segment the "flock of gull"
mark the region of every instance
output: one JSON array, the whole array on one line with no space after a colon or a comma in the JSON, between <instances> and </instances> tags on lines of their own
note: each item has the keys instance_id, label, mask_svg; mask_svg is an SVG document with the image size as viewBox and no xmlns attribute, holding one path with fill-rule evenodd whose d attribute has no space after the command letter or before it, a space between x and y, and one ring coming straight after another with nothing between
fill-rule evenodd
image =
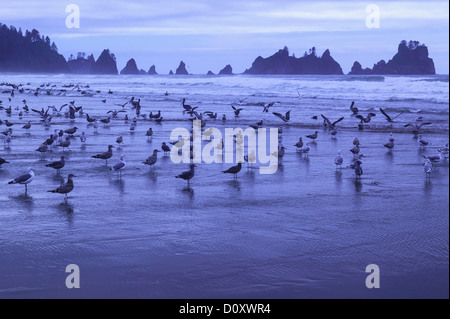
<instances>
[{"instance_id":1,"label":"flock of gull","mask_svg":"<svg viewBox=\"0 0 450 319\"><path fill-rule=\"evenodd\" d=\"M58 108L54 106L38 109L28 107L26 99L22 99L23 106L13 108L12 104L17 100L17 95L32 94L36 96L44 94L51 95L56 85L44 84L35 89L26 88L21 84L1 83L0 86L10 87L2 93L7 95L8 102L0 100L0 115L4 114L6 118L0 118L0 127L4 125L6 130L0 129L5 148L10 148L14 136L12 131L18 127L27 132L31 131L34 125L42 125L49 129L57 116L63 116L75 122L77 115L94 127L94 132L98 130L99 125L107 126L113 120L119 119L119 115L123 113L125 122L130 123L129 129L130 133L134 132L139 120L151 120L161 125L164 119L161 112L147 114L143 113L140 99L132 98L118 105L120 109L108 111L104 117L97 118L85 113L82 106L77 106L75 101L71 101ZM52 133L47 135L42 143L35 151L44 154L50 149L57 147L61 148L63 153L67 151L71 152L70 147L76 134L80 129L76 126L63 130L54 129ZM189 115L188 121L199 120L203 130L206 125L206 119L218 119L218 113L208 111L199 112L198 107L186 104L186 99L181 99L182 113ZM363 156L359 139L355 137L351 147L347 150L353 154L353 161L346 167L352 169L357 180L363 175ZM449 143L444 147L438 149L438 154L431 156L424 156L423 170L428 180L437 165L447 159L449 152ZM423 137L423 127L433 124L418 116L415 121L403 126L412 128L412 132L417 139L418 147L424 149L432 144ZM141 163L153 167L158 159L158 153L163 152L166 156L174 146L181 148L185 141L183 139L173 142L163 142L160 149L154 149L152 154ZM296 151L308 158L311 149L311 143L316 143L320 131L315 131L306 136L306 144L301 136L295 145ZM372 112L364 116L352 101L350 108L350 115L358 120L357 124L358 130L363 130L377 114ZM70 173L65 181L59 187L47 191L52 193L63 194L66 201L68 195L74 188L73 180L76 176ZM27 193L27 185L35 179L35 170L30 167L25 173L7 183L25 185L25 193ZM332 121L324 115L320 114L325 129L329 131L330 137L335 138L338 132L338 125L345 117ZM106 165L113 155L114 145L108 145L107 150L92 156L92 158L104 160ZM122 172L127 166L124 155L120 155L120 160L110 167L111 171L117 172L118 176L122 177ZM188 170L174 177L187 181L188 187L190 180L195 176L195 164L190 164ZM44 166L54 169L59 175L66 163L66 156L62 155L58 160ZM13 113L21 120L24 115L35 114L39 117L39 124L34 123L29 120L25 122L12 122L11 117ZM61 91L77 89L83 96L88 96L87 87L71 84L64 87ZM280 138L277 152L270 154L277 157L280 164L287 150L283 145ZM243 162L222 171L225 174L232 174L235 179L242 168ZM277 112L271 113L285 123L289 123L291 117L290 110L284 114ZM395 140L391 132L389 137L384 146L388 152L392 152L395 147ZM334 159L336 170L341 169L344 161L341 150ZM391 125L402 113L390 117L384 109L380 108L380 112ZM250 165L255 162L256 155L252 152L244 156L244 160ZM231 105L235 118L239 117L244 108ZM88 137L83 130L77 137L83 146ZM275 102L262 105L264 113L269 113ZM153 138L153 129L149 128L145 135L149 141ZM118 136L115 142L119 149L124 140L123 136ZM248 125L255 129L263 127L263 121ZM6 159L0 156L0 170L4 164L11 163ZM243 143L243 136L236 136L234 142ZM223 124L228 120L224 113L221 118ZM282 127L278 127L279 133L283 132ZM106 99L102 99L101 103L106 103ZM111 90L107 94L114 94ZM312 119L319 119L317 115ZM191 145L191 159L193 156ZM220 145L223 150L223 141Z\"/></svg>"}]
</instances>

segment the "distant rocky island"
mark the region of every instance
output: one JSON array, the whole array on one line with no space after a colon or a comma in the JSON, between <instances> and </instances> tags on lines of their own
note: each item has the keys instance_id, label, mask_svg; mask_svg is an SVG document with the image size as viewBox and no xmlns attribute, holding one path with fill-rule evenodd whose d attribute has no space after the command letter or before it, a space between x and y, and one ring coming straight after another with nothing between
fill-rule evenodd
<instances>
[{"instance_id":1,"label":"distant rocky island","mask_svg":"<svg viewBox=\"0 0 450 319\"><path fill-rule=\"evenodd\" d=\"M336 75L341 75L343 72L339 64L332 58L328 49L321 56L317 56L315 47L309 50L309 53L306 52L302 57L296 59L295 55L289 55L289 51L287 47L285 47L273 55L267 58L257 57L250 69L245 70L244 74L250 74L267 75L271 74L276 75L290 75L313 74Z\"/></svg>"},{"instance_id":2,"label":"distant rocky island","mask_svg":"<svg viewBox=\"0 0 450 319\"><path fill-rule=\"evenodd\" d=\"M83 51L78 53L76 58L71 55L67 61L67 65L71 73L82 74L118 74L118 71L115 56L107 49L105 49L96 61L91 53L86 59L86 55ZM46 72L53 73L50 70Z\"/></svg>"},{"instance_id":3,"label":"distant rocky island","mask_svg":"<svg viewBox=\"0 0 450 319\"><path fill-rule=\"evenodd\" d=\"M421 44L417 41L410 41L407 43L404 39L398 46L398 51L391 60L386 63L383 59L375 64L372 69L368 68L363 69L361 65L358 61L355 61L349 74L354 75L432 75L436 74L433 60L428 55L428 49L425 45Z\"/></svg>"},{"instance_id":4,"label":"distant rocky island","mask_svg":"<svg viewBox=\"0 0 450 319\"><path fill-rule=\"evenodd\" d=\"M93 54L87 55L81 51L75 58L72 54L67 60L59 53L56 44L36 30L22 32L21 28L9 27L0 23L0 72L54 73L95 74L118 74L117 63L115 55L107 49L103 51L96 61ZM304 74L319 75L340 75L344 74L340 65L332 57L329 50L325 50L321 56L317 55L315 47L304 53L302 57L297 58L294 54L290 55L289 48L285 47L266 59L260 56L255 59L250 68L245 70L244 74L265 75L300 75ZM408 41L402 40L398 47L398 51L390 61L386 62L382 59L371 68L363 68L359 62L355 61L349 73L351 75L431 75L436 74L433 60L429 57L428 48L417 41ZM155 64L151 66L148 72L138 68L135 60L131 58L119 74L125 74L137 75L142 74L157 75ZM185 64L182 60L174 73L171 69L169 75L189 75ZM233 70L229 63L217 74L222 75L233 75ZM216 75L212 71L208 71L207 75Z\"/></svg>"}]
</instances>

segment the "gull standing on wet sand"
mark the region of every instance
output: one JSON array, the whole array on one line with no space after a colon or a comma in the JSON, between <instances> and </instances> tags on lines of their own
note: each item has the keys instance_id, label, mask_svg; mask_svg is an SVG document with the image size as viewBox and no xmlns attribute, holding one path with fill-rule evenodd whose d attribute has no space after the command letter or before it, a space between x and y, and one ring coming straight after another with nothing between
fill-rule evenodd
<instances>
[{"instance_id":1,"label":"gull standing on wet sand","mask_svg":"<svg viewBox=\"0 0 450 319\"><path fill-rule=\"evenodd\" d=\"M384 144L384 148L385 147L390 151L394 148L395 144L394 143L394 139L392 133L390 133L390 137L388 143Z\"/></svg>"},{"instance_id":2,"label":"gull standing on wet sand","mask_svg":"<svg viewBox=\"0 0 450 319\"><path fill-rule=\"evenodd\" d=\"M49 167L57 170L57 173L59 173L61 169L65 166L65 156L61 156L60 160L58 161L53 162L44 166Z\"/></svg>"},{"instance_id":3,"label":"gull standing on wet sand","mask_svg":"<svg viewBox=\"0 0 450 319\"><path fill-rule=\"evenodd\" d=\"M189 180L193 178L195 173L194 168L197 167L195 164L190 164L190 170L188 171L183 172L179 175L175 176L175 178L180 178L186 180L188 183L188 187L189 185Z\"/></svg>"},{"instance_id":4,"label":"gull standing on wet sand","mask_svg":"<svg viewBox=\"0 0 450 319\"><path fill-rule=\"evenodd\" d=\"M158 151L160 150L154 149L153 154L147 158L145 162L142 163L148 165L151 167L157 162L157 153L161 151Z\"/></svg>"},{"instance_id":5,"label":"gull standing on wet sand","mask_svg":"<svg viewBox=\"0 0 450 319\"><path fill-rule=\"evenodd\" d=\"M315 133L310 135L305 136L310 139L314 142L317 137L318 137L318 131L315 131Z\"/></svg>"},{"instance_id":6,"label":"gull standing on wet sand","mask_svg":"<svg viewBox=\"0 0 450 319\"><path fill-rule=\"evenodd\" d=\"M27 173L20 176L7 183L10 184L20 184L25 185L25 194L27 194L27 184L31 183L33 180L35 176L35 170L32 168L28 168L27 171Z\"/></svg>"},{"instance_id":7,"label":"gull standing on wet sand","mask_svg":"<svg viewBox=\"0 0 450 319\"><path fill-rule=\"evenodd\" d=\"M118 173L121 178L122 174L122 170L126 167L126 164L124 160L124 155L121 155L119 162L110 169Z\"/></svg>"},{"instance_id":8,"label":"gull standing on wet sand","mask_svg":"<svg viewBox=\"0 0 450 319\"><path fill-rule=\"evenodd\" d=\"M425 162L423 168L426 175L426 179L430 178L431 176L431 174L433 170L433 166L430 160L429 159L425 159Z\"/></svg>"},{"instance_id":9,"label":"gull standing on wet sand","mask_svg":"<svg viewBox=\"0 0 450 319\"><path fill-rule=\"evenodd\" d=\"M336 166L336 170L338 167L341 168L343 162L343 158L341 154L341 151L339 150L338 154L334 161L334 162Z\"/></svg>"},{"instance_id":10,"label":"gull standing on wet sand","mask_svg":"<svg viewBox=\"0 0 450 319\"><path fill-rule=\"evenodd\" d=\"M242 166L242 162L240 162L235 166L233 166L228 169L224 171L221 172L225 173L234 174L234 178L237 179L237 175L241 170Z\"/></svg>"},{"instance_id":11,"label":"gull standing on wet sand","mask_svg":"<svg viewBox=\"0 0 450 319\"><path fill-rule=\"evenodd\" d=\"M107 166L108 159L111 158L113 153L112 150L115 147L109 144L108 149L106 152L100 153L96 155L92 156L92 158L95 158L102 159L106 160L106 164Z\"/></svg>"},{"instance_id":12,"label":"gull standing on wet sand","mask_svg":"<svg viewBox=\"0 0 450 319\"><path fill-rule=\"evenodd\" d=\"M75 175L71 174L69 174L68 177L67 182L54 190L47 191L53 193L64 194L65 196L65 200L67 200L68 193L69 193L74 189L73 178L73 177L77 177Z\"/></svg>"}]
</instances>

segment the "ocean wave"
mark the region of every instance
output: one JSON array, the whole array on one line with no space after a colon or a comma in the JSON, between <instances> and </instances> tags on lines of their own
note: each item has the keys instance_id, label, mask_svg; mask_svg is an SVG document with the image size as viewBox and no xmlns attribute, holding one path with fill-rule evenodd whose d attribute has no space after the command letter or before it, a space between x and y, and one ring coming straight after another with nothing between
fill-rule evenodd
<instances>
[{"instance_id":1,"label":"ocean wave","mask_svg":"<svg viewBox=\"0 0 450 319\"><path fill-rule=\"evenodd\" d=\"M385 78L386 77L380 76L354 76L356 77L346 78L342 79L345 81L358 81L375 82L384 82Z\"/></svg>"},{"instance_id":2,"label":"ocean wave","mask_svg":"<svg viewBox=\"0 0 450 319\"><path fill-rule=\"evenodd\" d=\"M414 81L416 82L440 82L449 83L449 77L445 77L441 78L436 78L420 79Z\"/></svg>"},{"instance_id":3,"label":"ocean wave","mask_svg":"<svg viewBox=\"0 0 450 319\"><path fill-rule=\"evenodd\" d=\"M446 101L440 101L434 98L425 99L421 98L405 98L395 97L391 97L386 100L386 101L393 102L423 102L437 104L447 104L450 102Z\"/></svg>"}]
</instances>

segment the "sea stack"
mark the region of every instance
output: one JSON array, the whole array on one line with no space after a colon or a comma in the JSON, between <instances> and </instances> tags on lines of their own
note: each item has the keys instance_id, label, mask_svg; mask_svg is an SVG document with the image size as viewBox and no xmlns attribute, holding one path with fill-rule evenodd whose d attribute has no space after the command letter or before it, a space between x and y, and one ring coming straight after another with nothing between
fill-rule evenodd
<instances>
[{"instance_id":1,"label":"sea stack","mask_svg":"<svg viewBox=\"0 0 450 319\"><path fill-rule=\"evenodd\" d=\"M92 54L88 56L87 60L84 53L80 52L80 54L79 52L76 59L74 58L69 58L67 64L69 68L71 73L80 74L90 74L95 62L94 56Z\"/></svg>"},{"instance_id":2,"label":"sea stack","mask_svg":"<svg viewBox=\"0 0 450 319\"><path fill-rule=\"evenodd\" d=\"M101 54L93 66L92 69L91 73L94 74L118 74L117 66L116 61L114 54L110 53L109 49L105 49Z\"/></svg>"},{"instance_id":3,"label":"sea stack","mask_svg":"<svg viewBox=\"0 0 450 319\"><path fill-rule=\"evenodd\" d=\"M432 75L436 74L433 60L428 55L428 49L425 45L421 44L417 41L411 41L407 42L404 40L398 45L398 51L391 60L386 63L383 59L375 64L372 69L368 68L363 69L361 65L358 61L355 61L349 74L352 75L358 75L362 74L367 75Z\"/></svg>"},{"instance_id":4,"label":"sea stack","mask_svg":"<svg viewBox=\"0 0 450 319\"><path fill-rule=\"evenodd\" d=\"M185 63L182 61L181 61L179 66L176 70L176 75L187 75L189 74L186 69Z\"/></svg>"},{"instance_id":5,"label":"sea stack","mask_svg":"<svg viewBox=\"0 0 450 319\"><path fill-rule=\"evenodd\" d=\"M219 73L219 75L231 75L233 74L231 64L230 66L229 64L225 66Z\"/></svg>"},{"instance_id":6,"label":"sea stack","mask_svg":"<svg viewBox=\"0 0 450 319\"><path fill-rule=\"evenodd\" d=\"M147 74L152 75L157 75L158 73L156 71L155 65L152 65L147 73Z\"/></svg>"},{"instance_id":7,"label":"sea stack","mask_svg":"<svg viewBox=\"0 0 450 319\"><path fill-rule=\"evenodd\" d=\"M268 58L263 58L260 56L253 62L252 67L244 72L244 74L278 74L289 75L312 74L335 75L339 75L343 74L342 70L339 64L332 58L329 49L325 50L321 57L317 56L315 47L311 48L309 52L305 52L301 58L296 58L294 55L290 56L288 48L284 46L284 48Z\"/></svg>"},{"instance_id":8,"label":"sea stack","mask_svg":"<svg viewBox=\"0 0 450 319\"><path fill-rule=\"evenodd\" d=\"M137 67L135 60L133 58L129 60L126 65L121 71L120 74L124 75L129 74L139 74L139 70Z\"/></svg>"}]
</instances>

